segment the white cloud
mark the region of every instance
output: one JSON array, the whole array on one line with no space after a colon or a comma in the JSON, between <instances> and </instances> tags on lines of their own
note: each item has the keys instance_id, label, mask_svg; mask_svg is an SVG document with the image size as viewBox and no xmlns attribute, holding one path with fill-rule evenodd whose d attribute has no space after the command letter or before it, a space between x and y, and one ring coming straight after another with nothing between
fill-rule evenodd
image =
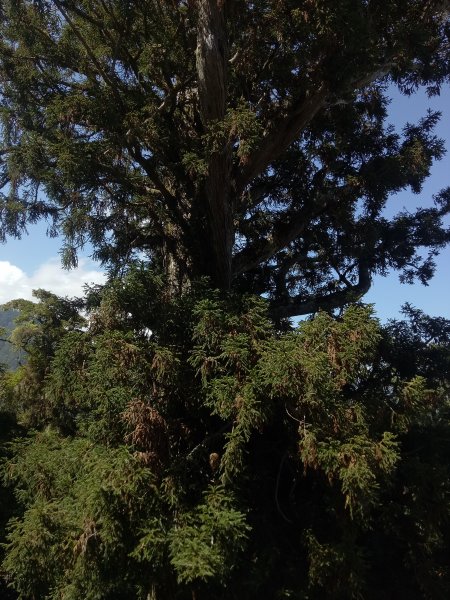
<instances>
[{"instance_id":1,"label":"white cloud","mask_svg":"<svg viewBox=\"0 0 450 600\"><path fill-rule=\"evenodd\" d=\"M21 269L8 261L0 261L0 304L16 298L32 299L32 290L42 288L61 296L82 296L84 284L104 283L106 275L86 260L80 260L78 268L69 271L62 269L59 259L51 259L42 264L33 274L28 275Z\"/></svg>"}]
</instances>

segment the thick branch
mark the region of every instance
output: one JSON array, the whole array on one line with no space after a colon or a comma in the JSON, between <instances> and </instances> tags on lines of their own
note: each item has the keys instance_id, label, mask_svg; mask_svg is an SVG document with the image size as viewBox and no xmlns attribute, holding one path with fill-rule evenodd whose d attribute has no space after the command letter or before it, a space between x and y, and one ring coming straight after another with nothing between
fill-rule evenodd
<instances>
[{"instance_id":1,"label":"thick branch","mask_svg":"<svg viewBox=\"0 0 450 600\"><path fill-rule=\"evenodd\" d=\"M136 143L136 146L127 145L127 148L132 158L142 167L157 191L164 200L165 206L173 220L175 222L186 231L186 223L181 214L177 203L177 199L167 188L163 183L157 174L155 166L152 160L143 156Z\"/></svg>"},{"instance_id":2,"label":"thick branch","mask_svg":"<svg viewBox=\"0 0 450 600\"><path fill-rule=\"evenodd\" d=\"M271 309L271 314L273 318L278 319L287 318L314 313L319 310L323 310L327 311L339 308L349 303L358 301L370 289L371 281L370 271L364 261L360 261L358 269L358 282L342 290L326 295L320 296L315 296L304 301L301 296L291 297L286 304L280 304L274 303Z\"/></svg>"},{"instance_id":3,"label":"thick branch","mask_svg":"<svg viewBox=\"0 0 450 600\"><path fill-rule=\"evenodd\" d=\"M271 258L302 234L311 222L311 220L318 217L327 207L336 194L323 193L316 201L311 201L311 207L307 210L292 214L289 220L284 213L274 225L272 235L267 238L258 241L252 245L246 247L237 254L233 260L233 276L235 277L256 267Z\"/></svg>"},{"instance_id":4,"label":"thick branch","mask_svg":"<svg viewBox=\"0 0 450 600\"><path fill-rule=\"evenodd\" d=\"M226 92L225 88L226 70L226 37L223 10L219 9L217 0L198 0L199 9L197 36L196 62L198 78L198 89L202 121L206 127L212 122L223 119L225 112Z\"/></svg>"},{"instance_id":5,"label":"thick branch","mask_svg":"<svg viewBox=\"0 0 450 600\"><path fill-rule=\"evenodd\" d=\"M240 194L252 180L259 175L295 141L311 122L318 112L324 108L339 103L339 98L347 96L351 92L364 88L387 75L395 63L394 59L390 58L371 71L350 82L337 96L332 94L324 83L315 91L293 105L286 115L275 121L273 126L260 145L249 158L246 165L237 178L237 190Z\"/></svg>"},{"instance_id":6,"label":"thick branch","mask_svg":"<svg viewBox=\"0 0 450 600\"><path fill-rule=\"evenodd\" d=\"M275 123L271 131L263 140L259 147L249 158L245 167L238 177L237 188L238 193L245 189L246 185L265 170L270 163L277 158L298 138L300 134L307 126L318 112L325 106L327 97L327 91L324 85L315 92L309 95L304 99L293 106L287 116L279 118Z\"/></svg>"}]
</instances>

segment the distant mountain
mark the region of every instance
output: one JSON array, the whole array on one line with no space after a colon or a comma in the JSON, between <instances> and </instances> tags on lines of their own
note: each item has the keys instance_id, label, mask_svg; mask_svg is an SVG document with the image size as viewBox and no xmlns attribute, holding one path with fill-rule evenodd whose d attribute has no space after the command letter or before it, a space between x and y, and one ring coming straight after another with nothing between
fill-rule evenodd
<instances>
[{"instance_id":1,"label":"distant mountain","mask_svg":"<svg viewBox=\"0 0 450 600\"><path fill-rule=\"evenodd\" d=\"M15 350L13 346L7 342L0 341L0 364L6 365L9 369L13 370L18 367L21 359L21 354L19 351ZM18 311L12 310L4 311L0 310L0 329L3 328L7 331L6 335L1 337L7 337L9 333L14 327L14 319L18 316Z\"/></svg>"}]
</instances>

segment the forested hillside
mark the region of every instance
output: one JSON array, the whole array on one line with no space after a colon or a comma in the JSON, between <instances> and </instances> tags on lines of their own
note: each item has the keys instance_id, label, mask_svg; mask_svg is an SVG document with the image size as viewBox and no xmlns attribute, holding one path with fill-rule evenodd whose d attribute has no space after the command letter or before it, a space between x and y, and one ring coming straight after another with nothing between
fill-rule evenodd
<instances>
[{"instance_id":1,"label":"forested hillside","mask_svg":"<svg viewBox=\"0 0 450 600\"><path fill-rule=\"evenodd\" d=\"M9 343L0 339L0 364L6 365L7 368L13 370L19 366L20 362L24 360L24 353L15 348ZM4 338L6 340L14 327L14 320L17 316L19 312L12 310L8 310L4 311L0 310L0 331L3 330L3 334L0 334L0 338Z\"/></svg>"}]
</instances>

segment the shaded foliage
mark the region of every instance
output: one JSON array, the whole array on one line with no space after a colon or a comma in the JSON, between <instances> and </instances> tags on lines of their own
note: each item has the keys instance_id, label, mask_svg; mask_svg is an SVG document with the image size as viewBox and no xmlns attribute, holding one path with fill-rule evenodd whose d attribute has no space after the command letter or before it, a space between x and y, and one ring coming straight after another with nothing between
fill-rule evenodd
<instances>
[{"instance_id":1,"label":"shaded foliage","mask_svg":"<svg viewBox=\"0 0 450 600\"><path fill-rule=\"evenodd\" d=\"M267 317L267 303L251 295L224 298L201 283L184 295L168 301L160 278L143 266L135 266L124 281L90 291L84 329L72 329L62 319L51 335L56 340L45 376L36 382L38 403L21 408L22 386L14 390L20 412L42 429L17 443L4 469L5 481L13 484L19 509L17 518L10 522L3 568L10 583L23 597L55 598L207 598L337 598L446 597L450 584L446 563L449 535L448 379L444 370L432 367L449 360L448 325L407 307L410 320L382 328L367 307L352 306L338 319L322 312L290 332L279 333ZM57 312L62 308L52 295L42 295L34 314ZM406 360L413 347L431 359L412 364ZM42 345L41 337L35 334L36 353ZM26 340L33 357L33 342Z\"/></svg>"},{"instance_id":2,"label":"shaded foliage","mask_svg":"<svg viewBox=\"0 0 450 600\"><path fill-rule=\"evenodd\" d=\"M10 447L2 467L4 490L14 491L2 565L2 579L24 600L85 600L334 599L446 598L449 594L449 323L406 306L407 321L381 327L369 308L359 304L374 275L396 270L403 281L427 283L434 273L436 255L450 240L444 221L450 210L450 190L437 193L432 206L385 215L388 196L406 189L418 195L434 161L442 158L445 148L434 132L440 114L430 111L400 132L386 123L391 85L407 96L424 85L429 95L438 94L450 78L448 0L301 0L222 1L4 0L0 12L0 241L22 235L29 224L46 218L50 235L62 234L64 265L75 266L78 252L87 242L109 271L108 284L88 290L84 298L70 301L39 289L36 303L17 299L7 306L21 312L11 340L28 355L26 365L0 378L3 403L27 432ZM293 330L288 318L298 315L313 315Z\"/></svg>"}]
</instances>

